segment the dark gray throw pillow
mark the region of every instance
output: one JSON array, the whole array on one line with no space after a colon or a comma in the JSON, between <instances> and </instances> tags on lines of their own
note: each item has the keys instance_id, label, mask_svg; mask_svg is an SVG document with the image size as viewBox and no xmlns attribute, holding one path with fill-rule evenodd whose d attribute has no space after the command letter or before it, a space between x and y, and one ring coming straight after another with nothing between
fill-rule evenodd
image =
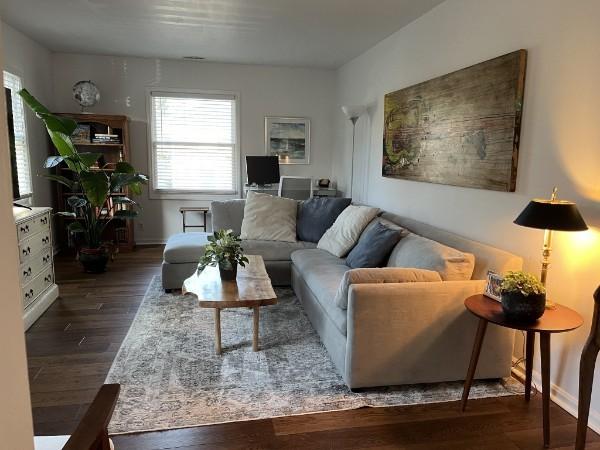
<instances>
[{"instance_id":1,"label":"dark gray throw pillow","mask_svg":"<svg viewBox=\"0 0 600 450\"><path fill-rule=\"evenodd\" d=\"M327 229L331 227L339 215L351 202L351 198L320 197L315 197L299 203L298 210L296 227L297 231L297 236L299 240L317 243L321 238Z\"/></svg>"},{"instance_id":2,"label":"dark gray throw pillow","mask_svg":"<svg viewBox=\"0 0 600 450\"><path fill-rule=\"evenodd\" d=\"M346 265L352 268L374 268L382 265L400 239L401 235L401 231L397 229L392 229L378 222L366 230L360 237L358 242L348 255L346 259Z\"/></svg>"}]
</instances>

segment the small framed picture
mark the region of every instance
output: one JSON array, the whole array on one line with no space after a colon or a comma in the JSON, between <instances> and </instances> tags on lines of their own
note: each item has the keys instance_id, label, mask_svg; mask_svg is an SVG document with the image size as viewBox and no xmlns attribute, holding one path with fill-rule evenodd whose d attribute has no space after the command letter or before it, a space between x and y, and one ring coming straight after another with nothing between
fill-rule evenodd
<instances>
[{"instance_id":1,"label":"small framed picture","mask_svg":"<svg viewBox=\"0 0 600 450\"><path fill-rule=\"evenodd\" d=\"M487 276L487 284L484 293L484 295L495 300L501 301L501 292L500 290L503 279L501 275L492 271L488 271Z\"/></svg>"},{"instance_id":2,"label":"small framed picture","mask_svg":"<svg viewBox=\"0 0 600 450\"><path fill-rule=\"evenodd\" d=\"M310 120L306 118L276 117L265 117L265 150L267 155L272 156L278 156L280 164L310 164Z\"/></svg>"}]
</instances>

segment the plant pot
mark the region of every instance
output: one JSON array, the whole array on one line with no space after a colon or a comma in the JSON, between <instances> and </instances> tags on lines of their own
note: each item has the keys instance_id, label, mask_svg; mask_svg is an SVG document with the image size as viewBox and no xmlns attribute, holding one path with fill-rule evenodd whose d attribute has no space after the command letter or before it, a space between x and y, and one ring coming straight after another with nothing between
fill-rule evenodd
<instances>
[{"instance_id":1,"label":"plant pot","mask_svg":"<svg viewBox=\"0 0 600 450\"><path fill-rule=\"evenodd\" d=\"M534 322L541 317L544 313L546 301L546 294L530 294L529 296L525 296L519 292L511 292L509 293L503 293L501 297L501 302L503 311L507 319L517 322L527 323Z\"/></svg>"},{"instance_id":2,"label":"plant pot","mask_svg":"<svg viewBox=\"0 0 600 450\"><path fill-rule=\"evenodd\" d=\"M231 281L236 279L238 266L237 263L227 263L225 264L219 264L219 271L221 279L224 280Z\"/></svg>"},{"instance_id":3,"label":"plant pot","mask_svg":"<svg viewBox=\"0 0 600 450\"><path fill-rule=\"evenodd\" d=\"M109 250L103 247L97 248L88 248L84 247L79 250L79 260L83 267L85 272L90 273L101 273L105 271L107 263L109 259Z\"/></svg>"}]
</instances>

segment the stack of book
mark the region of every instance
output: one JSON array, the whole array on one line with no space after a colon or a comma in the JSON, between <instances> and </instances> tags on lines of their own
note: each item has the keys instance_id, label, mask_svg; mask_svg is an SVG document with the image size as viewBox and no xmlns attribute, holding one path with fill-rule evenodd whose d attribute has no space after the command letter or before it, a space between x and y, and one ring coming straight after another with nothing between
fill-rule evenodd
<instances>
[{"instance_id":1,"label":"stack of book","mask_svg":"<svg viewBox=\"0 0 600 450\"><path fill-rule=\"evenodd\" d=\"M121 144L120 138L119 135L115 134L105 133L95 133L93 138L92 141L94 143L117 144Z\"/></svg>"}]
</instances>

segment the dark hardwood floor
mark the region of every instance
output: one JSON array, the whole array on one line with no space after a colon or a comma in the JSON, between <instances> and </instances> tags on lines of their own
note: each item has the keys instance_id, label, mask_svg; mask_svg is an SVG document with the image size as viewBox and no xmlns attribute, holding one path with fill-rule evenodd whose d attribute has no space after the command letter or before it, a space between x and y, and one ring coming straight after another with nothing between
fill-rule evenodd
<instances>
[{"instance_id":1,"label":"dark hardwood floor","mask_svg":"<svg viewBox=\"0 0 600 450\"><path fill-rule=\"evenodd\" d=\"M461 414L459 402L391 408L372 408L243 422L112 437L118 450L264 449L295 448L313 449L354 448L425 450L430 449L478 449L495 450L542 449L542 429L541 396L536 394L528 405L521 396L475 400L470 400L466 412ZM71 433L105 378L122 340L125 336L152 277L160 273L162 246L140 247L133 253L120 254L107 273L95 276L84 274L70 256L58 256L57 261L57 275L61 296L26 334L35 432L39 435ZM551 409L552 431L552 449L573 449L576 425L575 419L553 403ZM600 449L600 436L589 430L588 435L588 449Z\"/></svg>"}]
</instances>

